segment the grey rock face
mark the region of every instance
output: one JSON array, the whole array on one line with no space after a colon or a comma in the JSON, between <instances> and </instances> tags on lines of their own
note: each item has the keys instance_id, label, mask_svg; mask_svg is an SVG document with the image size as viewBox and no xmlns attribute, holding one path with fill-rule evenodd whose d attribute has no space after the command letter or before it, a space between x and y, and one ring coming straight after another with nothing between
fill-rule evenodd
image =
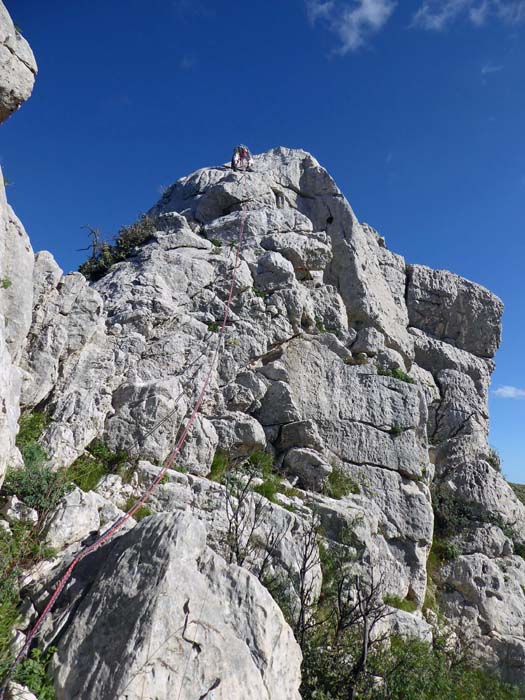
<instances>
[{"instance_id":1,"label":"grey rock face","mask_svg":"<svg viewBox=\"0 0 525 700\"><path fill-rule=\"evenodd\" d=\"M17 366L31 322L33 251L26 233L22 225L7 202L1 169L0 170L0 486L1 486L7 464L14 449L14 445L20 411L19 405L22 376ZM0 2L0 25L5 10ZM1 93L0 89L0 115L1 113ZM1 46L0 48L0 69L1 67Z\"/></svg>"},{"instance_id":2,"label":"grey rock face","mask_svg":"<svg viewBox=\"0 0 525 700\"><path fill-rule=\"evenodd\" d=\"M35 525L38 521L38 513L33 509L28 507L24 504L14 495L9 497L8 497L5 504L0 511L0 514L11 524L18 522L25 522Z\"/></svg>"},{"instance_id":3,"label":"grey rock face","mask_svg":"<svg viewBox=\"0 0 525 700\"><path fill-rule=\"evenodd\" d=\"M0 298L0 309L5 319L6 337L11 356L15 364L19 360L24 343L31 324L31 282L33 271L33 253L29 239L21 223L5 200L5 190L2 182L0 186L0 228L4 230L0 232L0 277L3 281Z\"/></svg>"},{"instance_id":4,"label":"grey rock face","mask_svg":"<svg viewBox=\"0 0 525 700\"><path fill-rule=\"evenodd\" d=\"M58 700L65 700L73 697L138 700L143 697L194 699L213 691L213 697L222 700L241 697L256 700L299 700L301 653L279 609L267 591L244 569L227 564L207 547L205 528L192 517L179 513L149 518L115 543L81 603L72 625L67 626L58 646L55 680Z\"/></svg>"},{"instance_id":5,"label":"grey rock face","mask_svg":"<svg viewBox=\"0 0 525 700\"><path fill-rule=\"evenodd\" d=\"M11 682L9 685L7 696L7 700L37 700L36 696L32 693L24 686L17 683Z\"/></svg>"},{"instance_id":6,"label":"grey rock face","mask_svg":"<svg viewBox=\"0 0 525 700\"><path fill-rule=\"evenodd\" d=\"M36 63L30 46L15 27L3 2L0 3L0 122L4 121L30 97L32 91L37 69Z\"/></svg>"},{"instance_id":7,"label":"grey rock face","mask_svg":"<svg viewBox=\"0 0 525 700\"><path fill-rule=\"evenodd\" d=\"M284 533L271 558L271 573L287 581L292 599L301 534L313 510L318 513L328 538L339 542L348 526L354 534L355 566L382 572L391 594L423 604L434 519L430 487L436 495L476 503L491 519L457 536L461 555L515 561L514 547L525 540L525 511L501 476L488 462L487 392L500 333L501 303L485 289L449 273L406 264L369 225L360 224L330 175L307 152L278 148L254 158L254 172L236 173L225 167L204 168L176 182L150 212L158 228L149 241L93 285L77 274L64 275L48 253L35 256L31 312L22 306L8 337L0 326L0 376L13 387L15 398L0 415L0 436L15 432L20 381L23 407L44 406L53 420L41 440L56 466L68 466L96 436L112 447L161 463L169 454L208 375L209 388L176 466L191 473L171 472L150 500L153 512L190 514L206 527L208 542L217 555L227 557L226 488L206 479L217 448L239 461L254 451L267 450L285 481L274 503L267 502L261 539ZM151 483L159 468L143 460L136 471L137 483L125 485L114 474L103 479L95 497L72 492L49 526L49 535L68 550L117 513L125 501ZM485 634L486 609L480 595L469 595L478 647L501 661L507 651L522 659L523 650L505 614L491 614L492 636ZM152 611L151 627L136 628L156 639L165 621L162 601L138 583L137 594ZM219 352L217 346L228 293L236 243L241 225L245 227L231 311ZM449 600L465 601L465 580L471 568L444 571ZM76 689L71 657L64 646L57 672L64 695ZM129 679L145 660L143 644L124 648ZM417 616L406 615L395 627L424 637L428 631ZM102 669L100 692L116 692L110 671ZM240 679L273 697L257 674ZM334 472L340 483L340 499L327 496ZM68 639L78 651L83 632L70 628ZM221 583L217 595L228 612L230 595ZM99 683L86 666L78 683ZM260 499L252 495L246 508L251 519ZM446 606L452 619L460 617L460 603ZM503 586L501 608L516 593ZM195 678L204 685L217 679L196 672ZM220 669L233 662L227 657L216 657ZM205 564L197 584L208 586ZM169 669L155 674L165 684ZM216 561L206 549L202 562ZM256 554L247 563L257 572ZM320 584L320 571L315 570L315 588ZM224 693L222 682L212 693Z\"/></svg>"},{"instance_id":8,"label":"grey rock face","mask_svg":"<svg viewBox=\"0 0 525 700\"><path fill-rule=\"evenodd\" d=\"M523 670L516 662L516 657L523 659L523 628L525 621L525 561L519 556L509 556L502 558L490 558L483 554L477 553L460 557L449 564L442 569L443 582L448 592L443 595L445 611L450 617L460 620L473 639L477 653L483 661L499 672L508 680L515 682L522 682Z\"/></svg>"},{"instance_id":9,"label":"grey rock face","mask_svg":"<svg viewBox=\"0 0 525 700\"><path fill-rule=\"evenodd\" d=\"M313 491L322 491L328 477L333 470L332 466L325 461L319 453L312 449L304 448L295 448L288 451L284 460L284 465L288 473L298 478L302 488Z\"/></svg>"},{"instance_id":10,"label":"grey rock face","mask_svg":"<svg viewBox=\"0 0 525 700\"><path fill-rule=\"evenodd\" d=\"M501 316L503 309L502 303L497 297L481 286L457 276L447 271L438 271L419 265L410 265L408 269L407 306L411 325L424 331L437 338L480 357L487 358L493 357L500 343Z\"/></svg>"},{"instance_id":11,"label":"grey rock face","mask_svg":"<svg viewBox=\"0 0 525 700\"><path fill-rule=\"evenodd\" d=\"M46 524L46 543L57 550L61 550L69 545L79 542L93 533L98 532L103 525L114 520L123 515L122 511L109 501L93 491L85 493L76 487L72 492L63 498L59 506Z\"/></svg>"}]
</instances>

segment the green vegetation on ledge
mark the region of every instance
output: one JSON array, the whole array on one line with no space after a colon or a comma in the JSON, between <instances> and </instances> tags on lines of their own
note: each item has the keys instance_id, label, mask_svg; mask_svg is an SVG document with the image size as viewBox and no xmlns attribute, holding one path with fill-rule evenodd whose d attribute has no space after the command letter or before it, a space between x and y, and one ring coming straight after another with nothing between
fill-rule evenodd
<instances>
[{"instance_id":1,"label":"green vegetation on ledge","mask_svg":"<svg viewBox=\"0 0 525 700\"><path fill-rule=\"evenodd\" d=\"M100 241L100 232L96 229L88 228L92 237L92 256L78 268L90 281L95 281L103 277L115 263L125 260L133 254L136 247L148 243L156 229L153 219L143 214L135 223L120 228L114 244L110 244L106 241Z\"/></svg>"},{"instance_id":2,"label":"green vegetation on ledge","mask_svg":"<svg viewBox=\"0 0 525 700\"><path fill-rule=\"evenodd\" d=\"M415 380L399 368L391 369L385 369L381 367L377 367L377 371L379 376L386 376L391 377L410 384L416 384Z\"/></svg>"},{"instance_id":3,"label":"green vegetation on ledge","mask_svg":"<svg viewBox=\"0 0 525 700\"><path fill-rule=\"evenodd\" d=\"M86 448L84 453L66 470L67 480L73 483L84 491L93 490L104 475L112 473L121 476L125 482L127 477L126 469L129 459L129 454L125 451L112 452L102 440L96 439Z\"/></svg>"},{"instance_id":4,"label":"green vegetation on ledge","mask_svg":"<svg viewBox=\"0 0 525 700\"><path fill-rule=\"evenodd\" d=\"M324 495L334 499L340 499L350 494L360 494L360 487L352 478L347 475L341 467L334 466L328 477L323 490Z\"/></svg>"}]
</instances>

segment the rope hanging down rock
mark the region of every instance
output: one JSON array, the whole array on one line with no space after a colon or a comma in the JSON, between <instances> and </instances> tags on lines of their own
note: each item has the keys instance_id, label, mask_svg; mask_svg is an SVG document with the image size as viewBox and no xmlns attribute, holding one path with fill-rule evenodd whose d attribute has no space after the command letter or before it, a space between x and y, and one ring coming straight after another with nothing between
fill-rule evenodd
<instances>
[{"instance_id":1,"label":"rope hanging down rock","mask_svg":"<svg viewBox=\"0 0 525 700\"><path fill-rule=\"evenodd\" d=\"M41 614L27 636L24 644L10 667L0 691L0 700L4 700L6 690L16 668L26 655L33 640L38 633L45 619L52 609L65 586L71 577L73 572L81 561L104 544L130 520L133 516L144 504L158 486L167 472L173 465L195 421L206 394L220 350L231 309L239 260L244 237L244 232L247 210L243 202L242 213L228 296L221 325L209 367L195 405L182 433L165 461L161 470L150 486L140 499L120 518L112 525L96 540L80 552L76 556L67 568ZM147 434L149 435L163 423L164 418Z\"/></svg>"}]
</instances>

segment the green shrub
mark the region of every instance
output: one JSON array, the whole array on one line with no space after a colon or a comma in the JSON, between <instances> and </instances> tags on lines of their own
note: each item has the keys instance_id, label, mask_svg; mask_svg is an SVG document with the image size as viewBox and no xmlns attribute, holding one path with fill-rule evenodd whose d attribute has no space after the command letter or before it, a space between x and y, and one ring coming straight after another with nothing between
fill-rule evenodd
<instances>
[{"instance_id":1,"label":"green shrub","mask_svg":"<svg viewBox=\"0 0 525 700\"><path fill-rule=\"evenodd\" d=\"M22 414L19 421L19 430L16 439L16 444L22 453L27 446L38 442L42 434L51 421L50 417L45 412L39 411L27 412Z\"/></svg>"},{"instance_id":2,"label":"green shrub","mask_svg":"<svg viewBox=\"0 0 525 700\"><path fill-rule=\"evenodd\" d=\"M436 539L433 540L431 549L430 556L435 556L439 562L444 563L455 559L462 553L457 545L446 540Z\"/></svg>"},{"instance_id":3,"label":"green shrub","mask_svg":"<svg viewBox=\"0 0 525 700\"><path fill-rule=\"evenodd\" d=\"M122 450L113 453L101 439L94 439L86 449L85 453L78 458L66 471L67 479L86 492L94 489L105 474L117 474L122 477L124 482L129 475L126 465L130 458L128 452Z\"/></svg>"},{"instance_id":4,"label":"green shrub","mask_svg":"<svg viewBox=\"0 0 525 700\"><path fill-rule=\"evenodd\" d=\"M324 495L334 499L339 499L350 494L360 494L360 487L352 478L347 475L341 467L334 466L327 479L323 491Z\"/></svg>"},{"instance_id":5,"label":"green shrub","mask_svg":"<svg viewBox=\"0 0 525 700\"><path fill-rule=\"evenodd\" d=\"M52 657L56 650L56 647L51 647L44 652L35 647L27 658L19 664L14 674L13 680L27 687L40 700L55 700L56 696L52 679L48 673L48 668Z\"/></svg>"},{"instance_id":6,"label":"green shrub","mask_svg":"<svg viewBox=\"0 0 525 700\"><path fill-rule=\"evenodd\" d=\"M392 607L408 612L413 612L417 610L417 605L414 601L407 598L403 599L397 596L393 595L386 595L384 598L384 603Z\"/></svg>"},{"instance_id":7,"label":"green shrub","mask_svg":"<svg viewBox=\"0 0 525 700\"><path fill-rule=\"evenodd\" d=\"M491 447L490 446L489 453L486 457L486 461L495 469L498 471L501 471L501 458L499 454L495 448Z\"/></svg>"},{"instance_id":8,"label":"green shrub","mask_svg":"<svg viewBox=\"0 0 525 700\"><path fill-rule=\"evenodd\" d=\"M357 697L361 700L522 700L524 691L505 683L464 658L454 658L446 653L443 640L438 639L432 644L412 638L391 637L388 645L379 644L369 649L368 670L354 684L349 673L348 659L358 658L360 653L360 638L358 633L348 633L343 640L328 639L317 627L309 637L303 653L301 696L304 700L346 700L350 697ZM356 696L349 694L349 688L353 684Z\"/></svg>"},{"instance_id":9,"label":"green shrub","mask_svg":"<svg viewBox=\"0 0 525 700\"><path fill-rule=\"evenodd\" d=\"M273 459L270 453L259 450L251 454L248 460L248 467L260 473L264 479L270 477L273 473Z\"/></svg>"},{"instance_id":10,"label":"green shrub","mask_svg":"<svg viewBox=\"0 0 525 700\"><path fill-rule=\"evenodd\" d=\"M400 426L395 425L390 428L389 433L389 434L393 436L397 436L401 435L404 431L404 429Z\"/></svg>"},{"instance_id":11,"label":"green shrub","mask_svg":"<svg viewBox=\"0 0 525 700\"><path fill-rule=\"evenodd\" d=\"M70 486L65 479L63 472L57 472L38 460L30 461L26 458L25 467L17 469L9 469L6 475L3 487L3 494L7 496L15 495L27 506L35 509L40 517L44 516L55 508L63 496L70 490ZM26 452L31 451L28 447Z\"/></svg>"},{"instance_id":12,"label":"green shrub","mask_svg":"<svg viewBox=\"0 0 525 700\"><path fill-rule=\"evenodd\" d=\"M243 467L256 476L262 477L263 482L254 487L253 491L268 499L268 500L275 503L275 497L281 487L281 478L274 470L273 459L270 453L262 451L255 451L248 459L247 464Z\"/></svg>"},{"instance_id":13,"label":"green shrub","mask_svg":"<svg viewBox=\"0 0 525 700\"><path fill-rule=\"evenodd\" d=\"M509 484L520 501L525 504L525 484L521 484L511 483Z\"/></svg>"},{"instance_id":14,"label":"green shrub","mask_svg":"<svg viewBox=\"0 0 525 700\"><path fill-rule=\"evenodd\" d=\"M107 472L105 465L88 454L82 454L67 470L67 478L84 492L87 492L95 489L98 483Z\"/></svg>"},{"instance_id":15,"label":"green shrub","mask_svg":"<svg viewBox=\"0 0 525 700\"><path fill-rule=\"evenodd\" d=\"M38 528L28 523L16 522L11 527L11 535L0 529L0 679L9 666L12 659L11 649L10 648L12 631L20 616L18 610L20 603L18 580L23 570L30 568L43 559L54 555L54 551L43 542Z\"/></svg>"},{"instance_id":16,"label":"green shrub","mask_svg":"<svg viewBox=\"0 0 525 700\"><path fill-rule=\"evenodd\" d=\"M214 321L208 324L208 332L214 333L218 333L219 332L221 327L219 323L215 321Z\"/></svg>"},{"instance_id":17,"label":"green shrub","mask_svg":"<svg viewBox=\"0 0 525 700\"><path fill-rule=\"evenodd\" d=\"M399 368L391 369L386 369L381 367L377 367L378 375L391 377L410 384L416 384L415 380Z\"/></svg>"},{"instance_id":18,"label":"green shrub","mask_svg":"<svg viewBox=\"0 0 525 700\"><path fill-rule=\"evenodd\" d=\"M152 516L153 512L149 506L143 505L133 514L134 519L138 522L142 520L147 517ZM124 505L123 510L127 513L135 504L137 499L133 496L130 496Z\"/></svg>"},{"instance_id":19,"label":"green shrub","mask_svg":"<svg viewBox=\"0 0 525 700\"><path fill-rule=\"evenodd\" d=\"M230 468L230 461L228 453L222 450L217 450L212 461L211 470L208 476L211 481L221 482L226 473Z\"/></svg>"},{"instance_id":20,"label":"green shrub","mask_svg":"<svg viewBox=\"0 0 525 700\"><path fill-rule=\"evenodd\" d=\"M92 281L96 281L105 275L114 264L128 258L135 252L135 248L149 241L156 230L155 221L146 215L142 215L136 222L128 226L121 227L113 245L103 242L95 246L94 254L84 263L79 267L79 271Z\"/></svg>"},{"instance_id":21,"label":"green shrub","mask_svg":"<svg viewBox=\"0 0 525 700\"><path fill-rule=\"evenodd\" d=\"M453 493L433 493L433 504L435 516L435 533L438 539L444 539L451 537L464 530L474 528L482 524L489 523L505 528L500 516L487 511L479 502L468 501Z\"/></svg>"},{"instance_id":22,"label":"green shrub","mask_svg":"<svg viewBox=\"0 0 525 700\"><path fill-rule=\"evenodd\" d=\"M513 547L514 553L515 554L525 559L525 544L523 543L514 541L513 543Z\"/></svg>"},{"instance_id":23,"label":"green shrub","mask_svg":"<svg viewBox=\"0 0 525 700\"><path fill-rule=\"evenodd\" d=\"M522 695L518 689L506 684L463 658L452 658L446 654L444 640L437 639L433 645L414 639L403 639L396 637L391 640L390 649L382 649L375 656L370 669L388 679L388 700L490 700L518 700ZM379 700L384 696L379 688L369 694L359 696L364 699Z\"/></svg>"},{"instance_id":24,"label":"green shrub","mask_svg":"<svg viewBox=\"0 0 525 700\"><path fill-rule=\"evenodd\" d=\"M12 282L9 277L5 276L7 277L0 278L0 288L6 290L4 289L8 289L12 286Z\"/></svg>"},{"instance_id":25,"label":"green shrub","mask_svg":"<svg viewBox=\"0 0 525 700\"><path fill-rule=\"evenodd\" d=\"M327 332L322 319L318 318L315 319L315 324L318 331L322 334Z\"/></svg>"},{"instance_id":26,"label":"green shrub","mask_svg":"<svg viewBox=\"0 0 525 700\"><path fill-rule=\"evenodd\" d=\"M288 497L293 498L291 497L303 498L304 494L302 491L294 487L283 487L281 483L279 490L279 492Z\"/></svg>"},{"instance_id":27,"label":"green shrub","mask_svg":"<svg viewBox=\"0 0 525 700\"><path fill-rule=\"evenodd\" d=\"M281 481L280 477L276 474L272 474L269 476L264 478L264 481L253 488L253 491L268 499L268 500L275 503L275 497L279 490L281 485Z\"/></svg>"}]
</instances>

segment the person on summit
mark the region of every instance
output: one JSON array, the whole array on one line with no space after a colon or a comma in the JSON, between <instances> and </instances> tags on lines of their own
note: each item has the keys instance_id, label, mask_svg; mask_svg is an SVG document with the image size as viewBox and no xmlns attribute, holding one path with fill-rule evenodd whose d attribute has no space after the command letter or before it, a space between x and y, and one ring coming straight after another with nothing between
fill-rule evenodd
<instances>
[{"instance_id":1,"label":"person on summit","mask_svg":"<svg viewBox=\"0 0 525 700\"><path fill-rule=\"evenodd\" d=\"M253 171L253 159L251 154L248 148L244 145L239 145L234 148L231 164L232 170L237 171Z\"/></svg>"}]
</instances>

